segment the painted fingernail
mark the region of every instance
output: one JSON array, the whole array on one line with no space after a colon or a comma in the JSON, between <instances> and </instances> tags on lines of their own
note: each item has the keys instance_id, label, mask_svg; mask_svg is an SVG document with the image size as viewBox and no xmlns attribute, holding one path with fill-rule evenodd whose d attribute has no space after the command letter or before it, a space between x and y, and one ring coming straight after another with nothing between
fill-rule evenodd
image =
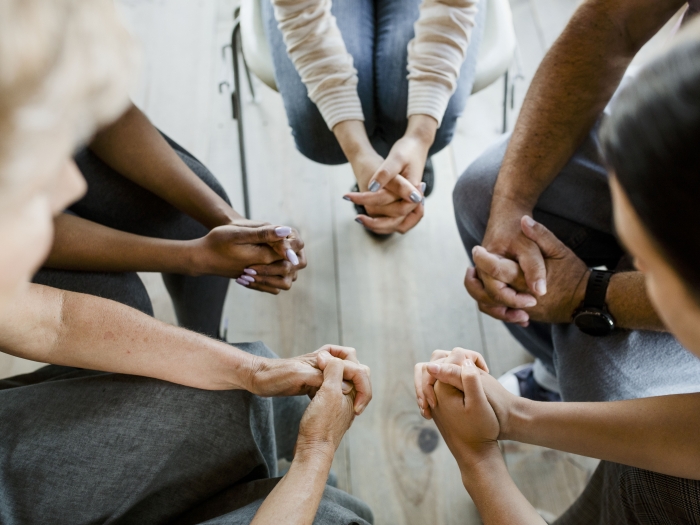
<instances>
[{"instance_id":1,"label":"painted fingernail","mask_svg":"<svg viewBox=\"0 0 700 525\"><path fill-rule=\"evenodd\" d=\"M343 199L347 201L351 201L350 197L346 195L342 197Z\"/></svg>"},{"instance_id":2,"label":"painted fingernail","mask_svg":"<svg viewBox=\"0 0 700 525\"><path fill-rule=\"evenodd\" d=\"M280 227L275 228L275 232L278 237L282 238L286 237L291 234L292 230L290 227L282 226Z\"/></svg>"},{"instance_id":3,"label":"painted fingernail","mask_svg":"<svg viewBox=\"0 0 700 525\"><path fill-rule=\"evenodd\" d=\"M245 286L249 286L250 283L247 281L241 278L237 278L235 282L236 282L240 285Z\"/></svg>"},{"instance_id":4,"label":"painted fingernail","mask_svg":"<svg viewBox=\"0 0 700 525\"><path fill-rule=\"evenodd\" d=\"M286 252L287 257L290 262L295 266L299 264L299 260L296 254L292 249L288 249Z\"/></svg>"},{"instance_id":5,"label":"painted fingernail","mask_svg":"<svg viewBox=\"0 0 700 525\"><path fill-rule=\"evenodd\" d=\"M420 188L422 193L424 194L427 187L427 184L425 182L421 182L421 186Z\"/></svg>"},{"instance_id":6,"label":"painted fingernail","mask_svg":"<svg viewBox=\"0 0 700 525\"><path fill-rule=\"evenodd\" d=\"M255 280L252 276L246 275L242 275L240 278L250 283L255 282Z\"/></svg>"},{"instance_id":7,"label":"painted fingernail","mask_svg":"<svg viewBox=\"0 0 700 525\"><path fill-rule=\"evenodd\" d=\"M523 220L527 226L532 227L535 225L535 221L529 216L525 216L524 215Z\"/></svg>"},{"instance_id":8,"label":"painted fingernail","mask_svg":"<svg viewBox=\"0 0 700 525\"><path fill-rule=\"evenodd\" d=\"M541 279L535 282L535 289L538 294L541 295L545 295L546 293L546 282Z\"/></svg>"},{"instance_id":9,"label":"painted fingernail","mask_svg":"<svg viewBox=\"0 0 700 525\"><path fill-rule=\"evenodd\" d=\"M362 221L359 217L357 217L353 220L358 223L364 226L363 222Z\"/></svg>"},{"instance_id":10,"label":"painted fingernail","mask_svg":"<svg viewBox=\"0 0 700 525\"><path fill-rule=\"evenodd\" d=\"M410 200L415 203L420 203L422 199L422 197L419 193L414 191L410 195Z\"/></svg>"},{"instance_id":11,"label":"painted fingernail","mask_svg":"<svg viewBox=\"0 0 700 525\"><path fill-rule=\"evenodd\" d=\"M244 269L244 273L248 274L249 275L257 275L257 273L254 269L246 268L248 269Z\"/></svg>"},{"instance_id":12,"label":"painted fingernail","mask_svg":"<svg viewBox=\"0 0 700 525\"><path fill-rule=\"evenodd\" d=\"M377 192L380 188L380 183L376 182L378 181L373 181L369 186L368 188L370 192Z\"/></svg>"}]
</instances>

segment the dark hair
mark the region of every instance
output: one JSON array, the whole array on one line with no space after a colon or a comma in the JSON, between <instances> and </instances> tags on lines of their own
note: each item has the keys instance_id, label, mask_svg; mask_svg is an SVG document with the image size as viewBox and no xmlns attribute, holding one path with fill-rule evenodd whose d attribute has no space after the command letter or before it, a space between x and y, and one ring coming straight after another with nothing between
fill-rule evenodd
<instances>
[{"instance_id":1,"label":"dark hair","mask_svg":"<svg viewBox=\"0 0 700 525\"><path fill-rule=\"evenodd\" d=\"M688 42L673 49L644 68L633 82L622 91L612 106L612 113L602 125L600 133L601 149L606 162L613 172L645 228L669 263L689 286L700 303L700 42Z\"/></svg>"}]
</instances>

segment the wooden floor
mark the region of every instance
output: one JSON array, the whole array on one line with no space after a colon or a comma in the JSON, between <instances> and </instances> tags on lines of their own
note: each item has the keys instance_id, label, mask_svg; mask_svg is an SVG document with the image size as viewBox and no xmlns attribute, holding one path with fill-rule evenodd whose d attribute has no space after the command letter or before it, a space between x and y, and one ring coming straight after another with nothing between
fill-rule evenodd
<instances>
[{"instance_id":1,"label":"wooden floor","mask_svg":"<svg viewBox=\"0 0 700 525\"><path fill-rule=\"evenodd\" d=\"M496 376L528 358L500 323L480 314L461 284L468 263L453 220L451 189L462 170L500 134L503 85L499 82L470 99L452 146L435 156L436 190L426 203L426 217L411 233L382 242L374 241L354 220L353 208L340 198L354 180L349 166L330 167L312 163L295 150L279 95L257 82L258 102L245 93L246 136L254 218L297 227L305 241L309 264L291 291L274 298L232 284L225 311L231 341L263 340L282 357L309 352L328 342L357 347L360 359L371 367L375 400L346 436L333 464L342 488L371 504L378 525L480 523L475 507L461 485L458 468L432 423L422 420L415 405L412 382L413 363L428 359L434 349L462 346L483 352ZM222 47L230 36L234 0L118 0L120 10L143 45L143 73L133 99L159 127L203 161L223 183L237 208L241 209L236 130L225 85L219 94L219 82L230 81L230 69L222 57ZM560 514L581 491L595 461L534 447L507 442L504 447L510 470L527 497L549 517ZM508 114L512 123L537 65L574 10L577 0L511 0L519 45L514 107ZM144 275L159 318L173 322L175 317L158 275Z\"/></svg>"}]
</instances>

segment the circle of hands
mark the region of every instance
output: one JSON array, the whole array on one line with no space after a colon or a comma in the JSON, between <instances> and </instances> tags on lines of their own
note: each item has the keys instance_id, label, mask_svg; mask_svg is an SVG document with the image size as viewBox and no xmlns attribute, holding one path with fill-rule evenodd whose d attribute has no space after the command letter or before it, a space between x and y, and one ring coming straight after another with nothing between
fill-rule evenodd
<instances>
[{"instance_id":1,"label":"circle of hands","mask_svg":"<svg viewBox=\"0 0 700 525\"><path fill-rule=\"evenodd\" d=\"M569 322L584 296L588 266L549 230L526 214L517 213L490 219L482 246L473 247L472 255L474 266L466 270L465 287L483 312L503 321L526 326L532 321L552 323ZM509 420L521 400L508 392L491 375L482 354L456 347L452 351L434 350L430 362L415 364L414 379L418 408L425 419L433 419L454 456L462 461L479 461L484 455L498 449L497 441L509 436ZM297 448L333 454L355 417L364 411L372 397L369 368L358 361L355 348L327 345L312 353L289 359L258 358L250 380L252 393L262 396L308 395L311 399L300 424ZM212 229L207 236L194 241L199 257L196 266L200 271L237 278L238 282L253 289L275 294L290 288L299 270L306 266L303 242L295 229L237 218L229 224ZM423 215L423 186L419 198L411 196L420 180L425 158L416 160L398 154L367 160L368 185L376 183L373 190L349 194L350 200L367 208L376 217L360 216L364 226L378 233L403 232L414 226Z\"/></svg>"}]
</instances>

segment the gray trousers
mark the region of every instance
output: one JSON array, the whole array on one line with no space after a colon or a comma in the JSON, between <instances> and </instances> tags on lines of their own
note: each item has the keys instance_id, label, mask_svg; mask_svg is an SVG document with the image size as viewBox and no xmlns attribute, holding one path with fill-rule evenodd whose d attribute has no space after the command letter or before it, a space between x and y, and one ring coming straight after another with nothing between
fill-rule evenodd
<instances>
[{"instance_id":1,"label":"gray trousers","mask_svg":"<svg viewBox=\"0 0 700 525\"><path fill-rule=\"evenodd\" d=\"M105 226L126 232L151 237L175 240L189 240L202 237L210 231L204 226L175 208L160 198L117 173L87 148L76 154L75 160L88 185L87 194L68 209L70 213ZM163 281L173 302L175 312L180 326L214 337L218 336L219 327L229 280L219 276L205 276L195 277L163 273ZM82 293L94 293L95 289L103 297L121 302L153 316L153 308L146 289L136 273L122 273L82 272L44 268L38 272L34 279L36 283ZM193 156L169 138L165 137L176 152L192 171L228 203L228 198L224 190L210 171Z\"/></svg>"},{"instance_id":2,"label":"gray trousers","mask_svg":"<svg viewBox=\"0 0 700 525\"><path fill-rule=\"evenodd\" d=\"M300 419L309 401L304 397L262 398L245 391L206 391L147 378L50 365L35 372L0 381L0 522L4 525L37 524L248 524L277 481L277 457L291 459ZM372 514L362 502L332 487L327 487L314 524L371 524ZM259 342L235 345L252 354L276 357L266 346Z\"/></svg>"},{"instance_id":3,"label":"gray trousers","mask_svg":"<svg viewBox=\"0 0 700 525\"><path fill-rule=\"evenodd\" d=\"M526 349L541 361L557 378L564 401L607 401L700 391L700 361L687 351L669 334L641 331L618 330L606 338L597 338L583 334L572 324L551 325L533 322L526 328L506 323L507 328ZM617 242L613 231L612 208L607 175L598 153L596 135L594 128L588 138L541 196L534 211L534 218L546 226L590 266L606 265L614 270L623 261L624 252ZM494 186L509 138L505 137L476 159L458 180L453 195L456 219L461 238L469 256L473 247L482 241L489 215ZM601 524L619 522L601 520ZM651 520L637 523L657 523ZM599 469L608 468L604 462ZM585 520L579 523L596 523Z\"/></svg>"}]
</instances>

